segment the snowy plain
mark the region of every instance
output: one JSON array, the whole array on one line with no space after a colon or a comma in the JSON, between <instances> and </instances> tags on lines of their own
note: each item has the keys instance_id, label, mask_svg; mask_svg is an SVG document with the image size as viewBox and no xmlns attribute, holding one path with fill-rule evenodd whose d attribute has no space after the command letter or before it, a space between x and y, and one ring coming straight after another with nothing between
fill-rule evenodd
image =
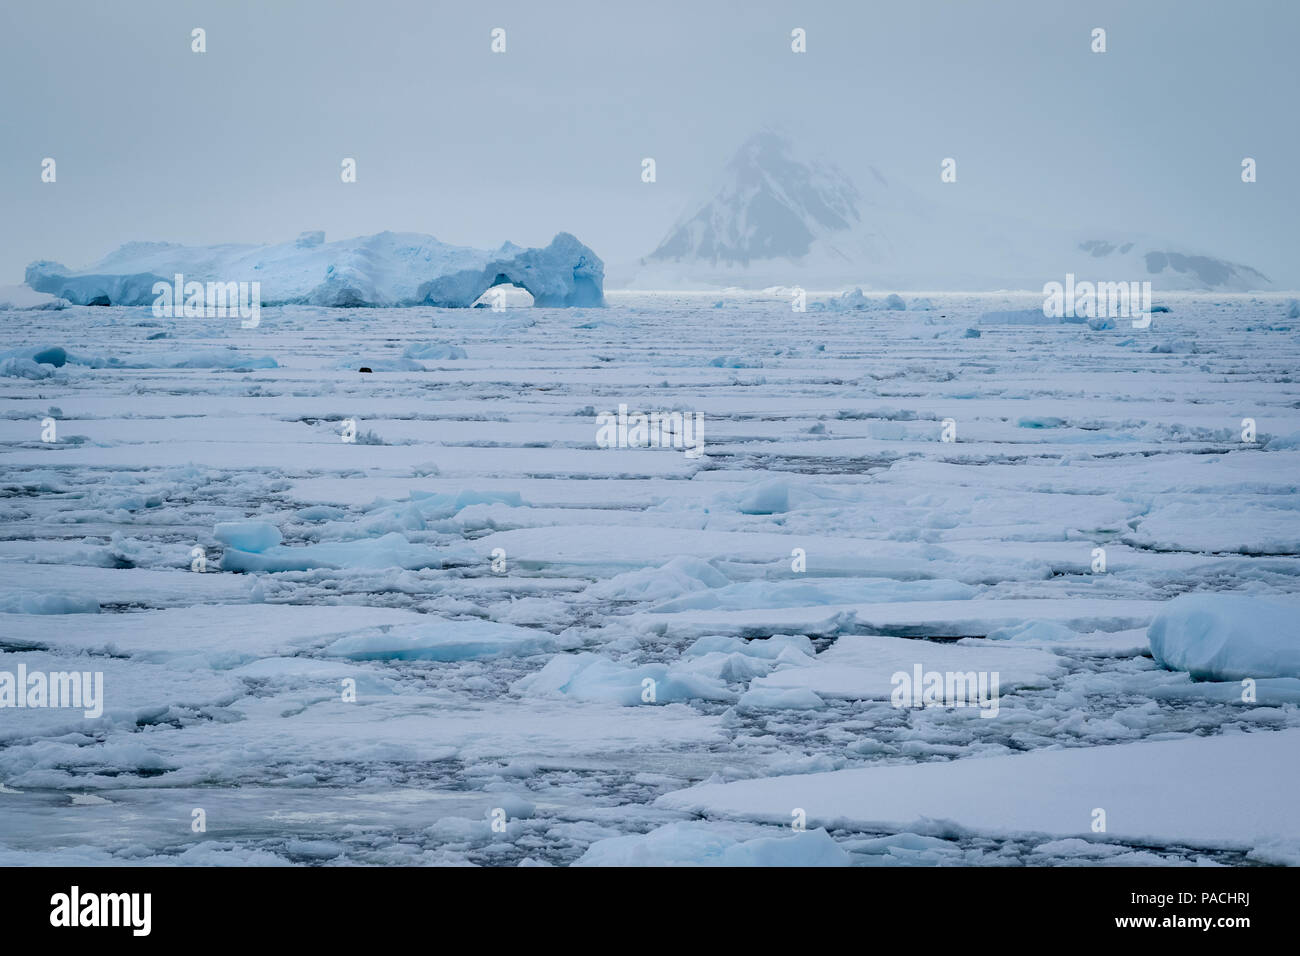
<instances>
[{"instance_id":1,"label":"snowy plain","mask_svg":"<svg viewBox=\"0 0 1300 956\"><path fill-rule=\"evenodd\" d=\"M1284 296L1168 294L1150 329L999 320L1042 300L1016 294L904 296L909 308L792 311L785 295L609 293L607 309L435 309L266 308L254 330L227 319L156 319L148 307L0 311L0 669L103 671L105 710L0 709L0 864L725 864L729 865L1300 864L1300 382L1300 327ZM635 411L703 412L705 456L692 459L676 448L598 448L596 417L623 404ZM960 707L895 708L889 676L913 667L1001 674L998 715ZM1257 699L1243 701L1241 677L1255 677Z\"/></svg>"}]
</instances>

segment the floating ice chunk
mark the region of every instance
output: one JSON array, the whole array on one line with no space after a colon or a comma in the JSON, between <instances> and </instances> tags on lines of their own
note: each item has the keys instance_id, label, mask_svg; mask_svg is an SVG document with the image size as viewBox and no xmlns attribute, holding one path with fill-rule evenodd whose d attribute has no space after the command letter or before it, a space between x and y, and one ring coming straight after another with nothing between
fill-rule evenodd
<instances>
[{"instance_id":1,"label":"floating ice chunk","mask_svg":"<svg viewBox=\"0 0 1300 956\"><path fill-rule=\"evenodd\" d=\"M353 540L386 534L429 530L462 531L469 527L491 527L490 520L480 518L458 517L464 510L478 506L484 508L518 508L527 506L518 492L480 492L465 490L458 493L436 493L412 491L405 500L378 499L367 507L365 517L359 520L330 521L319 528L319 536L323 539ZM417 467L422 471L437 468L427 464Z\"/></svg>"},{"instance_id":2,"label":"floating ice chunk","mask_svg":"<svg viewBox=\"0 0 1300 956\"><path fill-rule=\"evenodd\" d=\"M216 539L227 547L249 552L259 553L281 544L283 537L276 525L263 521L250 520L246 521L224 522L215 525L213 534Z\"/></svg>"},{"instance_id":3,"label":"floating ice chunk","mask_svg":"<svg viewBox=\"0 0 1300 956\"><path fill-rule=\"evenodd\" d=\"M325 542L301 547L273 546L261 552L249 552L234 548L227 549L221 560L222 570L264 573L268 572L303 571L320 568L332 569L351 568L390 568L417 569L444 566L444 554L431 547L412 544L403 534L392 532L379 537L350 541Z\"/></svg>"},{"instance_id":4,"label":"floating ice chunk","mask_svg":"<svg viewBox=\"0 0 1300 956\"><path fill-rule=\"evenodd\" d=\"M625 706L679 702L695 699L731 701L737 696L720 681L692 672L686 668L658 663L635 666L621 664L594 653L583 653L557 656L538 672L515 681L511 689L516 693L531 696L562 696L578 700L619 704Z\"/></svg>"},{"instance_id":5,"label":"floating ice chunk","mask_svg":"<svg viewBox=\"0 0 1300 956\"><path fill-rule=\"evenodd\" d=\"M536 805L526 797L515 793L493 792L490 798L495 807L502 809L510 820L532 818L536 813Z\"/></svg>"},{"instance_id":6,"label":"floating ice chunk","mask_svg":"<svg viewBox=\"0 0 1300 956\"><path fill-rule=\"evenodd\" d=\"M71 805L82 806L106 805L112 802L94 794L71 794Z\"/></svg>"},{"instance_id":7,"label":"floating ice chunk","mask_svg":"<svg viewBox=\"0 0 1300 956\"><path fill-rule=\"evenodd\" d=\"M527 596L511 599L510 603L496 615L497 619L514 624L561 628L572 622L572 608L569 603L552 598Z\"/></svg>"},{"instance_id":8,"label":"floating ice chunk","mask_svg":"<svg viewBox=\"0 0 1300 956\"><path fill-rule=\"evenodd\" d=\"M855 852L873 855L886 855L911 859L918 863L936 864L946 857L951 860L953 854L960 854L960 848L951 841L909 832L904 832L877 838L852 840L847 846Z\"/></svg>"},{"instance_id":9,"label":"floating ice chunk","mask_svg":"<svg viewBox=\"0 0 1300 956\"><path fill-rule=\"evenodd\" d=\"M1065 420L1061 418L1052 416L1031 416L1018 419L1017 426L1021 428L1042 429L1060 428L1066 425Z\"/></svg>"},{"instance_id":10,"label":"floating ice chunk","mask_svg":"<svg viewBox=\"0 0 1300 956\"><path fill-rule=\"evenodd\" d=\"M14 356L0 358L0 377L21 378L35 381L55 377L57 373L57 369L51 365L39 363L29 358Z\"/></svg>"},{"instance_id":11,"label":"floating ice chunk","mask_svg":"<svg viewBox=\"0 0 1300 956\"><path fill-rule=\"evenodd\" d=\"M867 297L860 287L844 293L835 298L812 304L813 311L832 311L836 312L859 311L904 311L907 307L902 297L896 294L890 294L882 299ZM919 301L925 304L918 307L931 309L934 307L926 300Z\"/></svg>"},{"instance_id":12,"label":"floating ice chunk","mask_svg":"<svg viewBox=\"0 0 1300 956\"><path fill-rule=\"evenodd\" d=\"M1164 354L1189 353L1193 354L1200 351L1193 339L1185 337L1168 338L1152 346L1149 351L1153 353Z\"/></svg>"},{"instance_id":13,"label":"floating ice chunk","mask_svg":"<svg viewBox=\"0 0 1300 956\"><path fill-rule=\"evenodd\" d=\"M673 667L679 671L702 675L714 679L733 682L748 682L754 678L768 674L776 665L776 661L756 657L740 653L710 652L677 662Z\"/></svg>"},{"instance_id":14,"label":"floating ice chunk","mask_svg":"<svg viewBox=\"0 0 1300 956\"><path fill-rule=\"evenodd\" d=\"M1113 858L1130 852L1127 847L1110 844L1090 842L1079 838L1065 838L1067 839L1051 840L1040 844L1033 849L1033 853L1084 860Z\"/></svg>"},{"instance_id":15,"label":"floating ice chunk","mask_svg":"<svg viewBox=\"0 0 1300 956\"><path fill-rule=\"evenodd\" d=\"M463 490L456 493L437 493L414 491L410 493L409 497L427 521L450 518L469 506L500 504L515 508L527 506L518 492L481 492L470 490Z\"/></svg>"},{"instance_id":16,"label":"floating ice chunk","mask_svg":"<svg viewBox=\"0 0 1300 956\"><path fill-rule=\"evenodd\" d=\"M69 356L64 348L56 346L11 349L0 353L0 368L4 369L0 374L16 377L36 379L50 377L55 369L61 368L69 362Z\"/></svg>"},{"instance_id":17,"label":"floating ice chunk","mask_svg":"<svg viewBox=\"0 0 1300 956\"><path fill-rule=\"evenodd\" d=\"M659 601L675 597L684 593L723 587L729 583L729 579L707 562L697 558L683 556L671 560L660 567L640 569L624 573L594 584L587 588L585 595L603 600L628 601Z\"/></svg>"},{"instance_id":18,"label":"floating ice chunk","mask_svg":"<svg viewBox=\"0 0 1300 956\"><path fill-rule=\"evenodd\" d=\"M788 481L781 479L774 479L761 483L743 494L736 507L738 511L745 514L764 515L785 513L790 510L789 497L790 486Z\"/></svg>"},{"instance_id":19,"label":"floating ice chunk","mask_svg":"<svg viewBox=\"0 0 1300 956\"><path fill-rule=\"evenodd\" d=\"M701 822L679 822L665 825L647 833L608 838L592 844L574 865L579 866L849 866L849 855L821 828L779 836L761 836L746 840L742 836L764 832L761 828Z\"/></svg>"},{"instance_id":20,"label":"floating ice chunk","mask_svg":"<svg viewBox=\"0 0 1300 956\"><path fill-rule=\"evenodd\" d=\"M871 308L873 304L863 293L860 287L848 292L842 293L839 297L817 304L821 309L833 311L840 311L863 310Z\"/></svg>"},{"instance_id":21,"label":"floating ice chunk","mask_svg":"<svg viewBox=\"0 0 1300 956\"><path fill-rule=\"evenodd\" d=\"M905 311L907 307L905 300L897 294L890 294L882 298L872 298L865 295L860 287L831 299L813 303L811 307L813 311L830 311L837 312L860 311ZM914 310L933 310L934 306L928 299L920 299L913 306Z\"/></svg>"},{"instance_id":22,"label":"floating ice chunk","mask_svg":"<svg viewBox=\"0 0 1300 956\"><path fill-rule=\"evenodd\" d=\"M715 653L737 653L764 659L776 659L785 655L787 651L812 658L816 655L811 641L806 635L776 635L760 640L747 640L737 637L718 635L710 635L698 639L684 652L684 656L694 656Z\"/></svg>"},{"instance_id":23,"label":"floating ice chunk","mask_svg":"<svg viewBox=\"0 0 1300 956\"><path fill-rule=\"evenodd\" d=\"M815 660L815 651L811 642L805 635L775 635L767 639L747 641L739 638L715 635L698 639L683 654L683 658L674 665L674 670L699 674L724 681L745 682L771 673L774 668L785 666L810 666Z\"/></svg>"},{"instance_id":24,"label":"floating ice chunk","mask_svg":"<svg viewBox=\"0 0 1300 956\"><path fill-rule=\"evenodd\" d=\"M731 508L743 514L760 515L782 514L805 508L821 508L844 505L861 500L855 493L831 490L810 482L778 477L758 481L738 492L726 492L718 495L714 500L715 506L723 508Z\"/></svg>"},{"instance_id":25,"label":"floating ice chunk","mask_svg":"<svg viewBox=\"0 0 1300 956\"><path fill-rule=\"evenodd\" d=\"M825 701L814 692L805 688L796 688L786 689L764 686L753 686L739 698L738 707L749 709L774 709L813 710L825 707Z\"/></svg>"},{"instance_id":26,"label":"floating ice chunk","mask_svg":"<svg viewBox=\"0 0 1300 956\"><path fill-rule=\"evenodd\" d=\"M1003 640L1019 642L1043 642L1070 641L1079 637L1079 633L1064 625L1054 621L1030 620L1022 623L993 630L987 636L987 640Z\"/></svg>"},{"instance_id":27,"label":"floating ice chunk","mask_svg":"<svg viewBox=\"0 0 1300 956\"><path fill-rule=\"evenodd\" d=\"M299 521L340 520L346 515L341 508L325 505L313 505L298 510L294 515Z\"/></svg>"},{"instance_id":28,"label":"floating ice chunk","mask_svg":"<svg viewBox=\"0 0 1300 956\"><path fill-rule=\"evenodd\" d=\"M468 357L467 352L462 348L448 344L432 343L416 343L411 345L404 351L403 356L408 359L427 360L449 360L464 359Z\"/></svg>"},{"instance_id":29,"label":"floating ice chunk","mask_svg":"<svg viewBox=\"0 0 1300 956\"><path fill-rule=\"evenodd\" d=\"M327 656L359 660L426 660L446 662L507 656L526 656L554 649L555 637L547 632L503 623L477 620L433 620L428 624L404 625L381 632L347 636L328 645L322 652Z\"/></svg>"},{"instance_id":30,"label":"floating ice chunk","mask_svg":"<svg viewBox=\"0 0 1300 956\"><path fill-rule=\"evenodd\" d=\"M1157 661L1170 669L1186 671L1195 679L1233 681L1247 678L1300 677L1300 604L1239 595L1202 593L1183 595L1168 603L1151 623L1148 634L1152 654Z\"/></svg>"},{"instance_id":31,"label":"floating ice chunk","mask_svg":"<svg viewBox=\"0 0 1300 956\"><path fill-rule=\"evenodd\" d=\"M331 841L291 839L285 842L284 853L292 859L306 861L321 861L334 859L345 854L347 848L342 844Z\"/></svg>"},{"instance_id":32,"label":"floating ice chunk","mask_svg":"<svg viewBox=\"0 0 1300 956\"><path fill-rule=\"evenodd\" d=\"M271 356L251 356L245 355L232 348L223 350L199 351L180 354L156 363L138 363L125 364L121 367L140 368L155 367L181 369L271 369L280 367Z\"/></svg>"}]
</instances>

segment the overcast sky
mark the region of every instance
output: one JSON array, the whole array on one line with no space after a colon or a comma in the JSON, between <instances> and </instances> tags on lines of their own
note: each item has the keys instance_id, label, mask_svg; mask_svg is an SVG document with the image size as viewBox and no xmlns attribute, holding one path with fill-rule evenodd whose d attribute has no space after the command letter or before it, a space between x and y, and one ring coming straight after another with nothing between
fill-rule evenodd
<instances>
[{"instance_id":1,"label":"overcast sky","mask_svg":"<svg viewBox=\"0 0 1300 956\"><path fill-rule=\"evenodd\" d=\"M861 182L869 165L936 199L1074 226L1151 233L1256 267L1293 288L1300 284L1300 122L1300 3L1293 0L965 0L737 2L718 0L451 2L440 0L2 0L0 15L0 284L20 281L26 263L44 257L80 268L128 240L281 241L313 228L337 239L387 229L430 233L458 245L545 244L556 231L570 230L612 264L648 254L690 202L700 199L741 141L763 125L784 128ZM959 158L958 188L939 184L939 160ZM1239 164L1246 155L1258 161L1258 183L1242 184ZM1107 29L1108 53L1089 52L1093 27ZM358 183L340 183L342 158L357 159ZM790 53L793 27L807 30L808 53ZM658 182L641 183L641 158L656 158ZM39 181L43 157L57 160L57 184ZM207 53L190 52L192 28L207 29ZM493 27L506 29L507 53L489 52Z\"/></svg>"}]
</instances>

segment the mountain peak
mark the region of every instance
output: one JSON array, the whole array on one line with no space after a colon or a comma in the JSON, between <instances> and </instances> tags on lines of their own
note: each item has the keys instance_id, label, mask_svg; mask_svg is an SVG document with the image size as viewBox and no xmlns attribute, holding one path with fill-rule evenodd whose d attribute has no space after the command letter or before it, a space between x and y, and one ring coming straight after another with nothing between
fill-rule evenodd
<instances>
[{"instance_id":1,"label":"mountain peak","mask_svg":"<svg viewBox=\"0 0 1300 956\"><path fill-rule=\"evenodd\" d=\"M650 257L652 261L687 259L729 265L747 265L754 259L799 258L807 254L816 240L832 233L853 228L860 220L858 191L841 171L829 164L801 159L791 139L776 131L765 128L745 141L727 164L721 186L709 200L677 224Z\"/></svg>"}]
</instances>

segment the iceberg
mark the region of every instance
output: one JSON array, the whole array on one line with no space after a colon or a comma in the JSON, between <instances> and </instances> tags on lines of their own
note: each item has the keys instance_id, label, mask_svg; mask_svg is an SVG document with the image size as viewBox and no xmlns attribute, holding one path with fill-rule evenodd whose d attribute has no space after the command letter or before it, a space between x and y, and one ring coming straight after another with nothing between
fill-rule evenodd
<instances>
[{"instance_id":1,"label":"iceberg","mask_svg":"<svg viewBox=\"0 0 1300 956\"><path fill-rule=\"evenodd\" d=\"M567 232L558 234L546 248L523 248L508 242L495 251L453 246L423 234L385 232L370 236L326 242L322 232L304 233L294 241L269 245L230 244L204 247L162 242L130 242L84 270L71 270L57 262L42 260L27 266L26 283L30 289L77 305L150 306L158 299L154 283L172 284L180 274L186 283L256 282L261 306L300 304L328 307L383 307L402 306L471 307L488 288L509 283L529 291L538 307L603 306L604 263L593 251Z\"/></svg>"}]
</instances>

